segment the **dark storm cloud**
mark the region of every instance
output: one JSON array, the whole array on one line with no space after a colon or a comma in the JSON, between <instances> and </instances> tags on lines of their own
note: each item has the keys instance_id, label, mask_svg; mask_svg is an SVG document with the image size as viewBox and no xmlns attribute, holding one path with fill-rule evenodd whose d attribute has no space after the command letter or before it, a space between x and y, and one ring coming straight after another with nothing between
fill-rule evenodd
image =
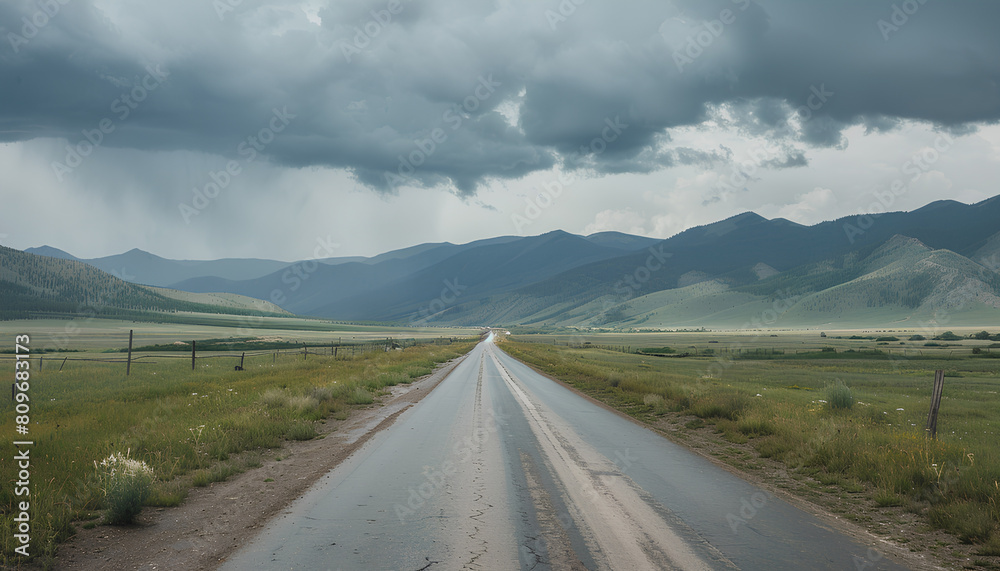
<instances>
[{"instance_id":1,"label":"dark storm cloud","mask_svg":"<svg viewBox=\"0 0 1000 571\"><path fill-rule=\"evenodd\" d=\"M793 150L786 152L785 156L780 158L767 160L762 162L762 166L766 168L779 169L801 167L808 166L808 160L802 151Z\"/></svg>"},{"instance_id":2,"label":"dark storm cloud","mask_svg":"<svg viewBox=\"0 0 1000 571\"><path fill-rule=\"evenodd\" d=\"M671 129L700 124L728 109L728 121L747 135L775 137L783 145L842 148L844 128L860 124L870 131L894 130L903 120L929 121L958 133L1000 118L1000 37L993 28L1000 19L1000 3L985 1L946 2L942 0L807 2L789 0L639 1L606 3L565 0L540 1L376 0L364 2L244 2L220 13L210 1L115 3L70 0L49 15L33 0L0 3L0 141L60 137L75 145L109 119L98 146L154 150L185 150L237 158L241 145L267 127L276 110L295 118L258 152L277 165L346 167L364 184L384 192L402 184L452 187L467 195L489 179L513 179L558 165L601 173L648 172L681 164L714 164L724 158L714 152L669 147ZM769 166L783 168L807 164L799 150Z\"/></svg>"}]
</instances>

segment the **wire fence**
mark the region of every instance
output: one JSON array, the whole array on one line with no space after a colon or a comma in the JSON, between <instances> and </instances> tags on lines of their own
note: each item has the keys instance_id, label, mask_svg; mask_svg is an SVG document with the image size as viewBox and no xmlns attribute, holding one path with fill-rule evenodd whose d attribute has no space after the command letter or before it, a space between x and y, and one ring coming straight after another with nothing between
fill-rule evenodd
<instances>
[{"instance_id":1,"label":"wire fence","mask_svg":"<svg viewBox=\"0 0 1000 571\"><path fill-rule=\"evenodd\" d=\"M182 349L145 351L122 350L118 353L102 354L108 356L73 356L57 351L49 353L33 353L29 359L39 371L56 366L61 372L68 362L79 362L123 364L129 367L132 363L157 364L158 360L178 359L191 361L193 370L198 362L205 359L229 359L240 362L236 369L241 370L245 359L270 355L274 361L280 356L294 355L307 359L311 356L331 356L335 358L351 358L373 352L386 352L414 346L431 344L446 345L456 342L454 338L441 338L414 339L390 339L358 343L333 343L321 345L304 344L298 347L293 347L241 350L198 350L196 340ZM0 361L26 360L12 353L0 353Z\"/></svg>"},{"instance_id":2,"label":"wire fence","mask_svg":"<svg viewBox=\"0 0 1000 571\"><path fill-rule=\"evenodd\" d=\"M563 346L573 349L596 349L655 357L666 357L679 358L696 356L709 357L724 355L753 360L776 359L792 355L799 355L849 358L853 357L864 358L877 357L889 359L902 358L948 358L965 357L971 355L986 358L1000 358L1000 352L994 352L991 347L960 346L953 348L913 347L897 347L885 346L852 348L820 346L801 348L750 347L752 348L732 347L722 344L717 348L694 347L680 348L668 353L653 349L647 349L625 345L567 341L531 339L521 339L522 342Z\"/></svg>"}]
</instances>

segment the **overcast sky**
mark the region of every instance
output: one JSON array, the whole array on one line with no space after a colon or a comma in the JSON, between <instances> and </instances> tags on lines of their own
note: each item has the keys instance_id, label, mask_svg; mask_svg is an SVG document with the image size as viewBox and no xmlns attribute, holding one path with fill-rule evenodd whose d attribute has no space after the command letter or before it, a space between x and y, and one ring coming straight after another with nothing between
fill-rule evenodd
<instances>
[{"instance_id":1,"label":"overcast sky","mask_svg":"<svg viewBox=\"0 0 1000 571\"><path fill-rule=\"evenodd\" d=\"M318 240L340 244L324 255L367 255L424 242L463 242L500 235L535 235L559 228L576 234L612 230L662 237L749 210L808 224L869 210L880 194L892 209L908 210L945 197L971 203L999 194L1000 138L1000 3L992 1L607 0L408 0L267 2L251 0L3 0L0 8L0 243L20 249L48 244L82 257L105 256L137 247L171 258L262 257L289 260L313 256Z\"/></svg>"}]
</instances>

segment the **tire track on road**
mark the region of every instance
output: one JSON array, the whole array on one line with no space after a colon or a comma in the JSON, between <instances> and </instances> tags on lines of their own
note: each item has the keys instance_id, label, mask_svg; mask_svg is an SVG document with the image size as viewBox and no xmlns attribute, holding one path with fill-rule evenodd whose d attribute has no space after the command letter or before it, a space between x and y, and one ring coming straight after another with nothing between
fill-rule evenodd
<instances>
[{"instance_id":1,"label":"tire track on road","mask_svg":"<svg viewBox=\"0 0 1000 571\"><path fill-rule=\"evenodd\" d=\"M482 527L485 523L481 518L486 514L488 508L493 506L482 507L485 489L485 484L482 477L484 466L482 443L477 441L476 452L472 464L474 472L472 482L474 488L473 492L476 496L473 502L476 506L475 511L469 518L474 521L472 532L467 535L473 543L481 543L481 548L471 552L471 558L463 564L463 569L481 569L477 561L488 551L489 545L488 540L479 538ZM481 355L474 401L472 420L473 427L473 435L486 434L485 429L482 425L482 392L485 357Z\"/></svg>"},{"instance_id":2,"label":"tire track on road","mask_svg":"<svg viewBox=\"0 0 1000 571\"><path fill-rule=\"evenodd\" d=\"M601 563L612 569L660 569L711 570L711 566L697 556L685 542L636 491L635 486L614 464L589 447L573 433L561 430L545 418L493 352L492 346L487 348L505 382L523 408L532 430L536 435L539 445L583 524L579 528L589 535L588 542L596 545L594 556L603 555Z\"/></svg>"}]
</instances>

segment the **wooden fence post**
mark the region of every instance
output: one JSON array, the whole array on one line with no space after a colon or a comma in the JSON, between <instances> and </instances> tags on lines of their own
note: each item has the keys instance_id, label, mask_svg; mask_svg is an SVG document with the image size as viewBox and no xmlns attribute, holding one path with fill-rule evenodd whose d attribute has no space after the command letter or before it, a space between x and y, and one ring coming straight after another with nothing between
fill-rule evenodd
<instances>
[{"instance_id":1,"label":"wooden fence post","mask_svg":"<svg viewBox=\"0 0 1000 571\"><path fill-rule=\"evenodd\" d=\"M194 340L192 341L192 345L191 366L192 370L195 370L196 356L196 341Z\"/></svg>"},{"instance_id":2,"label":"wooden fence post","mask_svg":"<svg viewBox=\"0 0 1000 571\"><path fill-rule=\"evenodd\" d=\"M133 339L133 330L130 330L129 339L128 352L127 363L126 376L130 376L130 370L132 357Z\"/></svg>"},{"instance_id":3,"label":"wooden fence post","mask_svg":"<svg viewBox=\"0 0 1000 571\"><path fill-rule=\"evenodd\" d=\"M935 374L934 384L932 394L930 410L927 421L926 429L930 437L936 439L936 434L938 414L943 390L944 374L944 370L937 370Z\"/></svg>"}]
</instances>

